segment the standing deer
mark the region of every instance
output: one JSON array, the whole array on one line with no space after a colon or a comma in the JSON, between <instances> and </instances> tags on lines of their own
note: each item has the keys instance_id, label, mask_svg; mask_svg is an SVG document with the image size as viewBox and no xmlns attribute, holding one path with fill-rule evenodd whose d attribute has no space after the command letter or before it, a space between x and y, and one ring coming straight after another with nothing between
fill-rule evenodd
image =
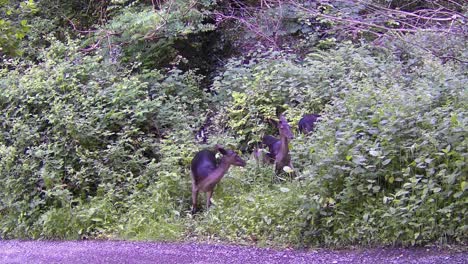
<instances>
[{"instance_id":1,"label":"standing deer","mask_svg":"<svg viewBox=\"0 0 468 264\"><path fill-rule=\"evenodd\" d=\"M319 121L318 120L320 117L320 115L316 114L305 114L300 120L298 124L298 128L301 133L306 134L313 131L315 127L315 123Z\"/></svg>"},{"instance_id":2,"label":"standing deer","mask_svg":"<svg viewBox=\"0 0 468 264\"><path fill-rule=\"evenodd\" d=\"M191 163L192 189L192 214L196 213L197 200L198 192L206 192L207 196L206 207L209 208L211 204L211 198L216 185L223 177L229 169L231 165L244 167L247 163L242 159L241 159L235 151L229 150L225 150L221 145L216 145L216 150L220 152L223 156L218 164L216 160L215 152L206 149L201 151L196 154Z\"/></svg>"},{"instance_id":3,"label":"standing deer","mask_svg":"<svg viewBox=\"0 0 468 264\"><path fill-rule=\"evenodd\" d=\"M270 162L275 164L275 171L278 175L282 171L283 167L288 166L293 169L289 152L289 140L293 139L293 135L291 131L290 127L285 117L281 114L279 117L279 122L275 123L279 131L280 139L278 139L270 135L265 135L262 140L262 143L268 147L269 151L267 158Z\"/></svg>"}]
</instances>

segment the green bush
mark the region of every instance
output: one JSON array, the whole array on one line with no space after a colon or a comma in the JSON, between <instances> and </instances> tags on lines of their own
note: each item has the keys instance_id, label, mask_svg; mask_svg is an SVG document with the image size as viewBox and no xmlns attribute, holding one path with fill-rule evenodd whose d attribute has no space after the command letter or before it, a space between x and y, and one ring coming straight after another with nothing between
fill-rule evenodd
<instances>
[{"instance_id":1,"label":"green bush","mask_svg":"<svg viewBox=\"0 0 468 264\"><path fill-rule=\"evenodd\" d=\"M423 244L435 241L463 241L467 238L466 221L466 176L467 130L465 73L457 64L442 64L435 58L426 54L413 58L418 64L408 64L384 51L366 47L357 48L349 45L342 45L333 50L311 53L301 63L288 56L274 53L252 59L245 65L234 59L214 85L219 91L220 101L225 103L218 119L223 120L244 142L251 143L257 141L262 133L269 132L265 119L274 115L276 105L284 105L293 124L300 118L300 113L319 112L324 116L315 133L309 136L299 135L291 143L292 159L298 173L298 180L308 187L293 190L302 192L299 202L291 196L287 206L288 215L298 215L299 220L290 220L289 238L281 242L301 243L318 245L383 244ZM255 218L250 211L252 206L238 207L234 210L231 206L243 203L237 199L233 204L222 203L222 217L210 218L210 230L229 239L244 235L229 223L235 222L236 227L251 227L247 219ZM276 194L270 196L272 208L259 207L252 213L268 215L273 223L280 223L284 214L275 215L282 208L287 198L276 199ZM253 234L271 242L269 235L276 234L267 224L257 219ZM264 196L276 185L254 194L253 204L261 206Z\"/></svg>"},{"instance_id":2,"label":"green bush","mask_svg":"<svg viewBox=\"0 0 468 264\"><path fill-rule=\"evenodd\" d=\"M353 88L355 82L364 78L368 70L382 59L372 56L372 51L368 49L361 49L349 48L348 45L334 50L326 51L318 51L309 55L306 59L301 61L293 56L277 52L269 52L255 55L246 63L242 63L245 58L233 59L227 64L226 69L215 81L213 86L218 91L217 98L222 107L218 116L220 126L223 124L234 131L237 136L248 145L260 140L264 133L277 133L265 120L274 119L277 111L286 110L287 116L294 128L304 113L318 113L337 96L345 96L348 90Z\"/></svg>"},{"instance_id":3,"label":"green bush","mask_svg":"<svg viewBox=\"0 0 468 264\"><path fill-rule=\"evenodd\" d=\"M191 72L182 73L176 70L170 72L165 76L156 71L131 76L117 65L108 63L99 56L85 56L77 52L78 47L72 41L66 44L52 41L53 45L42 54L44 62L37 65L17 65L17 71L2 71L0 79L0 128L0 188L2 237L34 237L41 236L52 237L68 229L67 219L74 219L78 204L87 204L96 197L106 197L106 203L116 206L120 213L125 212L127 205L121 205L132 194L157 182L162 173L149 174L148 165L162 161L160 138L167 137L178 130L190 134L204 113L208 98L199 93L198 76ZM82 236L99 227L99 222L90 221L84 224ZM66 225L55 224L55 219ZM173 168L165 172L172 173ZM95 206L88 209L95 210Z\"/></svg>"},{"instance_id":4,"label":"green bush","mask_svg":"<svg viewBox=\"0 0 468 264\"><path fill-rule=\"evenodd\" d=\"M321 232L325 243L334 244L374 243L395 244L418 244L443 239L462 241L466 236L466 226L460 223L466 222L466 155L467 151L466 130L466 105L467 95L464 83L467 77L455 67L441 64L431 58L423 58L420 66L408 72L396 61L386 60L385 65L376 65L373 71L367 71L366 78L354 84L355 89L349 89L346 96L338 97L326 107L324 118L314 135L293 143L294 152L300 157L297 161L303 169L303 177L310 179L311 189L310 196L320 194L324 199L324 208L331 207L329 214L320 218L328 224L314 231Z\"/></svg>"}]
</instances>

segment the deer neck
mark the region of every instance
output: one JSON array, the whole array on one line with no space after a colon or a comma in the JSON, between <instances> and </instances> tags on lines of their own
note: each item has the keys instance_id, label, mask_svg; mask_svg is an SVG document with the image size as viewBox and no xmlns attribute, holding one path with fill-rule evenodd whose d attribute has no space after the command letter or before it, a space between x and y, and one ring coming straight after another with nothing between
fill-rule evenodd
<instances>
[{"instance_id":1,"label":"deer neck","mask_svg":"<svg viewBox=\"0 0 468 264\"><path fill-rule=\"evenodd\" d=\"M218 183L221 180L228 170L230 166L230 164L221 160L221 161L218 167L210 173L208 177L204 179L202 183L201 181L201 185L205 187L209 187L214 185Z\"/></svg>"},{"instance_id":2,"label":"deer neck","mask_svg":"<svg viewBox=\"0 0 468 264\"><path fill-rule=\"evenodd\" d=\"M287 156L289 149L288 143L289 141L287 137L285 136L280 136L280 141L281 143L280 148L280 152L282 155L280 156L284 157Z\"/></svg>"}]
</instances>

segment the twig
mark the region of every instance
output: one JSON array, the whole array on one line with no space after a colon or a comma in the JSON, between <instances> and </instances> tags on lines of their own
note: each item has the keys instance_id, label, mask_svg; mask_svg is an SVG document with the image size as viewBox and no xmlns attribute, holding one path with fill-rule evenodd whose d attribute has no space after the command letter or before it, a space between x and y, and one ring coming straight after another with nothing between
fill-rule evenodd
<instances>
[{"instance_id":1,"label":"twig","mask_svg":"<svg viewBox=\"0 0 468 264\"><path fill-rule=\"evenodd\" d=\"M77 29L76 25L74 24L72 20L71 21L68 17L64 17L64 19L66 19L72 26L74 31L81 33L93 33L98 31L96 30L81 30Z\"/></svg>"}]
</instances>

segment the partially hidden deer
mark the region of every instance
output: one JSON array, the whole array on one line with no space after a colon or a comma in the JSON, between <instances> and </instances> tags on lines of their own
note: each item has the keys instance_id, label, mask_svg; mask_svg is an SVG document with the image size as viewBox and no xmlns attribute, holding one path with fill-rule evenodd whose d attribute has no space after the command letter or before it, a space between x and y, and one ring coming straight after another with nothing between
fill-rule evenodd
<instances>
[{"instance_id":1,"label":"partially hidden deer","mask_svg":"<svg viewBox=\"0 0 468 264\"><path fill-rule=\"evenodd\" d=\"M319 120L319 119L321 116L317 114L305 114L300 120L298 124L299 133L300 132L304 134L307 134L311 132L315 129L315 125Z\"/></svg>"},{"instance_id":2,"label":"partially hidden deer","mask_svg":"<svg viewBox=\"0 0 468 264\"><path fill-rule=\"evenodd\" d=\"M289 142L293 137L290 126L283 114L279 115L279 122L275 123L276 127L278 128L280 139L277 138L270 135L265 135L262 140L262 143L268 147L269 153L265 154L270 163L274 163L275 171L278 175L282 171L285 166L287 166L293 169L289 152Z\"/></svg>"},{"instance_id":3,"label":"partially hidden deer","mask_svg":"<svg viewBox=\"0 0 468 264\"><path fill-rule=\"evenodd\" d=\"M197 197L199 192L207 192L206 203L207 210L210 207L212 194L215 187L221 180L227 172L231 165L244 167L246 163L234 150L225 150L221 145L216 145L215 149L223 155L219 163L216 159L216 153L207 149L201 151L196 154L192 160L191 165L192 187L192 214L196 213L197 209Z\"/></svg>"}]
</instances>

